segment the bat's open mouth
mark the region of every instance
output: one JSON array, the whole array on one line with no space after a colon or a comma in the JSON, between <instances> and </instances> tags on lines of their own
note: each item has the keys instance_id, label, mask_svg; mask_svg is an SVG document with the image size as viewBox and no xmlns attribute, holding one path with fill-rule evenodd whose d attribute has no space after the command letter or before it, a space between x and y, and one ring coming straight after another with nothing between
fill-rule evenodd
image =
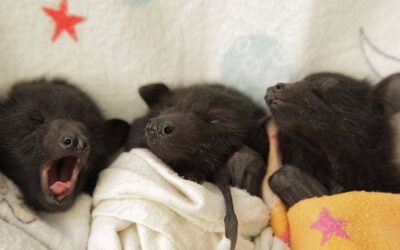
<instances>
[{"instance_id":1,"label":"bat's open mouth","mask_svg":"<svg viewBox=\"0 0 400 250\"><path fill-rule=\"evenodd\" d=\"M43 190L53 196L57 201L61 201L70 194L73 193L81 168L81 163L80 159L74 156L67 156L56 160L48 162L44 165L42 169L41 180Z\"/></svg>"}]
</instances>

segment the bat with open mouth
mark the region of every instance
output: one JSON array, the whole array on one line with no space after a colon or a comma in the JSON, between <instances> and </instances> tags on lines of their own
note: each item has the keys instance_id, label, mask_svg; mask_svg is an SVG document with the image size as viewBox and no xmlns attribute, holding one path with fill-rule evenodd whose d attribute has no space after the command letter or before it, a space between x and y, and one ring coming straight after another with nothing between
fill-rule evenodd
<instances>
[{"instance_id":1,"label":"bat with open mouth","mask_svg":"<svg viewBox=\"0 0 400 250\"><path fill-rule=\"evenodd\" d=\"M92 192L99 172L106 167L109 158L114 153L124 144L129 130L129 124L119 119L105 120L99 109L90 97L74 86L62 80L38 80L24 83L19 83L14 86L5 100L0 103L0 170L19 187L27 204L37 210L51 212L62 211L69 208L81 191Z\"/></svg>"}]
</instances>

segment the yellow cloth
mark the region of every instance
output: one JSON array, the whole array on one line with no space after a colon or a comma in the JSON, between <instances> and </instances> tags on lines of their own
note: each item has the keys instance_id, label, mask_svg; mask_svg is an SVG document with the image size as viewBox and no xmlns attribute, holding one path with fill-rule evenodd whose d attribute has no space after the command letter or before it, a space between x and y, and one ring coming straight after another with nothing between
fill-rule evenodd
<instances>
[{"instance_id":1,"label":"yellow cloth","mask_svg":"<svg viewBox=\"0 0 400 250\"><path fill-rule=\"evenodd\" d=\"M308 250L319 249L342 250L350 249L353 250L383 250L400 249L400 194L395 194L368 192L349 192L336 195L304 200L298 203L289 210L288 215L290 227L290 243L292 250Z\"/></svg>"},{"instance_id":2,"label":"yellow cloth","mask_svg":"<svg viewBox=\"0 0 400 250\"><path fill-rule=\"evenodd\" d=\"M289 245L290 237L289 232L289 228L287 215L287 211L285 205L280 201L282 200L277 199L270 203L266 202L269 208L270 214L270 223L273 231L275 235L279 237L283 242Z\"/></svg>"}]
</instances>

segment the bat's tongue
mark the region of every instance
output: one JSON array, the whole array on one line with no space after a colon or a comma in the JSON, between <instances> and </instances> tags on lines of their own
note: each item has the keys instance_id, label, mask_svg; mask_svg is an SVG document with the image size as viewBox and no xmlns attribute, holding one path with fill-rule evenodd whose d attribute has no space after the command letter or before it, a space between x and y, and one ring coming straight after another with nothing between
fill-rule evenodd
<instances>
[{"instance_id":1,"label":"bat's tongue","mask_svg":"<svg viewBox=\"0 0 400 250\"><path fill-rule=\"evenodd\" d=\"M49 187L49 190L56 195L59 195L66 191L68 191L71 187L71 181L64 182L58 181Z\"/></svg>"}]
</instances>

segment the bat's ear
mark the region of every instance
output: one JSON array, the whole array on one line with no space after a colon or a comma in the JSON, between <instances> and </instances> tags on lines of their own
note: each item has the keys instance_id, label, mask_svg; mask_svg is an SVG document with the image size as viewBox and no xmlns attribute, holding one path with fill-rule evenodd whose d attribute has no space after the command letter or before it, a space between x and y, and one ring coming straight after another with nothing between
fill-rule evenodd
<instances>
[{"instance_id":1,"label":"bat's ear","mask_svg":"<svg viewBox=\"0 0 400 250\"><path fill-rule=\"evenodd\" d=\"M145 101L149 108L152 108L153 106L158 104L166 94L170 93L170 91L168 87L163 83L155 83L151 84L145 85L139 88L139 93L143 100Z\"/></svg>"},{"instance_id":2,"label":"bat's ear","mask_svg":"<svg viewBox=\"0 0 400 250\"><path fill-rule=\"evenodd\" d=\"M373 97L373 103L387 115L392 115L400 111L400 73L396 73L385 78L380 82L377 85L373 91L372 99Z\"/></svg>"}]
</instances>

